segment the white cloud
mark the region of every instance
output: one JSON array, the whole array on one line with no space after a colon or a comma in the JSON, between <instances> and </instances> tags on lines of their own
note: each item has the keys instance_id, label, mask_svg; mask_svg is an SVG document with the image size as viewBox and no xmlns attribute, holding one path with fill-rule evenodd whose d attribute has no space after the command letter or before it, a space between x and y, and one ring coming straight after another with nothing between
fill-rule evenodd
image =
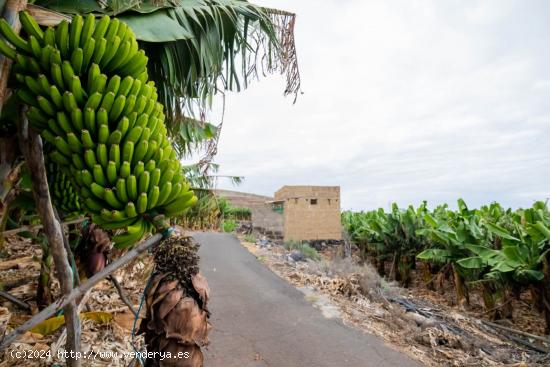
<instances>
[{"instance_id":1,"label":"white cloud","mask_svg":"<svg viewBox=\"0 0 550 367\"><path fill-rule=\"evenodd\" d=\"M475 206L497 200L511 206L529 205L532 201L550 196L550 143L550 103L550 53L547 46L550 40L550 26L546 22L550 4L542 0L529 2L496 0L482 2L449 0L417 1L340 1L263 1L259 4L297 12L296 36L304 93L293 106L292 99L282 97L284 82L279 75L260 80L242 94L228 94L226 115L217 160L222 166L222 174L246 175L246 181L238 190L270 194L284 184L341 185L344 208L369 209L395 201L401 204L418 203L425 199L433 203L453 202L460 196ZM221 181L219 186L231 188Z\"/></svg>"}]
</instances>

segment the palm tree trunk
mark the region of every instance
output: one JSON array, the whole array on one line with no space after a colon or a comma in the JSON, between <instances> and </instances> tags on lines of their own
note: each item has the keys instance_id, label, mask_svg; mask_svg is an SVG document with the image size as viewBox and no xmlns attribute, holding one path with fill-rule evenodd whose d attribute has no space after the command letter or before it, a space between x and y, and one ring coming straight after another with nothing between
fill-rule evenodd
<instances>
[{"instance_id":1,"label":"palm tree trunk","mask_svg":"<svg viewBox=\"0 0 550 367\"><path fill-rule=\"evenodd\" d=\"M468 291L465 283L455 264L452 265L453 274L457 303L460 307L465 308L469 305L469 300Z\"/></svg>"},{"instance_id":2,"label":"palm tree trunk","mask_svg":"<svg viewBox=\"0 0 550 367\"><path fill-rule=\"evenodd\" d=\"M432 275L431 267L429 262L423 262L421 263L422 267L422 274L424 282L427 288L428 289L433 291L435 289L434 286L434 282L435 280L434 275Z\"/></svg>"},{"instance_id":3,"label":"palm tree trunk","mask_svg":"<svg viewBox=\"0 0 550 367\"><path fill-rule=\"evenodd\" d=\"M485 312L487 313L491 320L495 320L497 313L497 311L495 307L494 290L492 286L489 284L484 282L482 285L483 290L482 291L482 300L483 298Z\"/></svg>"}]
</instances>

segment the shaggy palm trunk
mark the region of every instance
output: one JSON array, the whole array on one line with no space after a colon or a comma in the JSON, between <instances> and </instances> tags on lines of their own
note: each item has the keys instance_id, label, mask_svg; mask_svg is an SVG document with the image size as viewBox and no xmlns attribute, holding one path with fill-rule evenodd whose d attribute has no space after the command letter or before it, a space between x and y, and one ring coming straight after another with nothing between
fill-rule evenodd
<instances>
[{"instance_id":1,"label":"shaggy palm trunk","mask_svg":"<svg viewBox=\"0 0 550 367\"><path fill-rule=\"evenodd\" d=\"M205 278L199 273L197 252L198 246L192 238L179 235L174 235L162 241L154 250L154 257L156 268L146 292L146 317L142 320L139 332L144 334L145 343L148 352L168 353L172 356L180 355L180 358L150 359L146 360L146 366L187 367L203 367L203 356L200 348L208 343L208 334L211 327L208 319L210 314L207 308L207 304L210 290Z\"/></svg>"},{"instance_id":2,"label":"shaggy palm trunk","mask_svg":"<svg viewBox=\"0 0 550 367\"><path fill-rule=\"evenodd\" d=\"M399 264L399 272L401 279L401 283L404 288L408 288L410 284L411 279L411 275L410 277L411 272L412 264L410 259L409 256L403 256Z\"/></svg>"},{"instance_id":3,"label":"shaggy palm trunk","mask_svg":"<svg viewBox=\"0 0 550 367\"><path fill-rule=\"evenodd\" d=\"M422 274L424 282L428 290L435 290L434 284L435 282L435 278L433 274L432 275L432 270L430 264L431 263L425 262L422 263Z\"/></svg>"},{"instance_id":4,"label":"shaggy palm trunk","mask_svg":"<svg viewBox=\"0 0 550 367\"><path fill-rule=\"evenodd\" d=\"M500 317L507 319L513 319L513 306L511 302L513 298L513 295L511 291L507 288L506 287L503 291L503 296L501 297L500 304L500 308L502 316Z\"/></svg>"},{"instance_id":5,"label":"shaggy palm trunk","mask_svg":"<svg viewBox=\"0 0 550 367\"><path fill-rule=\"evenodd\" d=\"M459 272L456 266L453 263L452 267L455 289L456 293L457 303L460 307L465 308L469 305L469 298L468 291L466 285L462 276Z\"/></svg>"},{"instance_id":6,"label":"shaggy palm trunk","mask_svg":"<svg viewBox=\"0 0 550 367\"><path fill-rule=\"evenodd\" d=\"M496 319L497 311L495 307L494 288L492 285L484 282L482 285L482 298L484 303L484 307L485 311L490 318L492 320Z\"/></svg>"},{"instance_id":7,"label":"shaggy palm trunk","mask_svg":"<svg viewBox=\"0 0 550 367\"><path fill-rule=\"evenodd\" d=\"M402 275L400 271L400 267L401 257L399 253L395 252L393 257L391 270L390 274L390 278L391 278L396 281L400 282L402 279Z\"/></svg>"}]
</instances>

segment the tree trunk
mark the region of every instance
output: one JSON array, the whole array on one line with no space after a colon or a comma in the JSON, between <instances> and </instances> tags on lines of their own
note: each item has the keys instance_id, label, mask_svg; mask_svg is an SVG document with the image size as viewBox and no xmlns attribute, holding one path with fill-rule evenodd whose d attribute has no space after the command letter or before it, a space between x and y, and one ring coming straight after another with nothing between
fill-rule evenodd
<instances>
[{"instance_id":1,"label":"tree trunk","mask_svg":"<svg viewBox=\"0 0 550 367\"><path fill-rule=\"evenodd\" d=\"M432 275L431 267L429 263L427 262L423 262L421 263L422 267L422 274L424 282L427 288L427 289L432 291L435 290L434 284L435 280L434 275Z\"/></svg>"},{"instance_id":2,"label":"tree trunk","mask_svg":"<svg viewBox=\"0 0 550 367\"><path fill-rule=\"evenodd\" d=\"M381 259L376 257L375 260L376 258L377 271L380 276L383 277L385 276L385 261Z\"/></svg>"},{"instance_id":3,"label":"tree trunk","mask_svg":"<svg viewBox=\"0 0 550 367\"><path fill-rule=\"evenodd\" d=\"M490 318L491 320L495 320L497 313L495 306L494 291L493 286L483 281L482 286L483 290L482 291L482 296L484 304L484 307L485 311Z\"/></svg>"},{"instance_id":4,"label":"tree trunk","mask_svg":"<svg viewBox=\"0 0 550 367\"><path fill-rule=\"evenodd\" d=\"M42 251L41 266L36 296L37 296L37 304L39 309L42 310L53 302L53 297L52 293L51 288L53 273L53 258L50 252L47 244L42 244Z\"/></svg>"},{"instance_id":5,"label":"tree trunk","mask_svg":"<svg viewBox=\"0 0 550 367\"><path fill-rule=\"evenodd\" d=\"M50 196L44 161L42 141L39 135L29 128L24 109L21 113L18 129L20 147L25 157L30 172L37 211L43 225L44 232L48 240L48 244L52 255L63 295L67 295L73 290L73 276L64 245L64 241L60 222L56 219ZM67 340L66 349L68 353L81 353L80 343L81 335L80 321L75 301L71 301L64 309L67 331ZM67 365L71 367L77 367L81 365L80 360L68 357Z\"/></svg>"},{"instance_id":6,"label":"tree trunk","mask_svg":"<svg viewBox=\"0 0 550 367\"><path fill-rule=\"evenodd\" d=\"M408 288L410 284L411 278L410 273L411 275L411 270L412 264L411 264L409 256L403 256L402 258L401 256L401 260L399 263L399 272L401 279L402 286L405 288Z\"/></svg>"},{"instance_id":7,"label":"tree trunk","mask_svg":"<svg viewBox=\"0 0 550 367\"><path fill-rule=\"evenodd\" d=\"M501 313L501 317L503 318L512 320L513 318L513 307L512 303L513 295L512 291L506 287L503 291L503 295L501 298L500 302L501 306L499 308Z\"/></svg>"},{"instance_id":8,"label":"tree trunk","mask_svg":"<svg viewBox=\"0 0 550 367\"><path fill-rule=\"evenodd\" d=\"M469 300L468 291L463 279L461 275L457 269L455 264L452 265L454 283L456 292L457 304L462 308L467 308L469 305Z\"/></svg>"}]
</instances>

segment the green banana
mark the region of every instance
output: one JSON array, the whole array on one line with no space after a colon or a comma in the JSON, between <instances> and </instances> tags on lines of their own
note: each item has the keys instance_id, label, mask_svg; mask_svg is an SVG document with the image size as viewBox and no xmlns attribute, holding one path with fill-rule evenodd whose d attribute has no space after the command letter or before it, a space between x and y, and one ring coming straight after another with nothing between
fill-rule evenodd
<instances>
[{"instance_id":1,"label":"green banana","mask_svg":"<svg viewBox=\"0 0 550 367\"><path fill-rule=\"evenodd\" d=\"M71 158L72 164L75 168L79 170L83 170L85 167L85 165L82 159L80 154L75 154L72 154ZM78 184L81 186L82 186L83 183L82 182ZM77 174L81 172L82 171L78 171Z\"/></svg>"},{"instance_id":2,"label":"green banana","mask_svg":"<svg viewBox=\"0 0 550 367\"><path fill-rule=\"evenodd\" d=\"M113 144L110 146L109 155L109 159L114 162L117 170L120 169L120 148L118 144Z\"/></svg>"},{"instance_id":3,"label":"green banana","mask_svg":"<svg viewBox=\"0 0 550 367\"><path fill-rule=\"evenodd\" d=\"M92 57L92 62L98 65L100 65L104 55L107 48L107 40L104 38L96 38L96 43L94 49L94 53Z\"/></svg>"},{"instance_id":4,"label":"green banana","mask_svg":"<svg viewBox=\"0 0 550 367\"><path fill-rule=\"evenodd\" d=\"M97 163L96 156L93 150L91 149L87 149L84 154L84 159L89 169L93 169L94 167Z\"/></svg>"},{"instance_id":5,"label":"green banana","mask_svg":"<svg viewBox=\"0 0 550 367\"><path fill-rule=\"evenodd\" d=\"M74 96L70 91L65 91L63 95L63 103L67 112L70 112L75 109L79 107Z\"/></svg>"},{"instance_id":6,"label":"green banana","mask_svg":"<svg viewBox=\"0 0 550 367\"><path fill-rule=\"evenodd\" d=\"M112 207L118 209L122 209L126 206L117 199L115 194L112 189L106 188L104 191L104 200Z\"/></svg>"},{"instance_id":7,"label":"green banana","mask_svg":"<svg viewBox=\"0 0 550 367\"><path fill-rule=\"evenodd\" d=\"M83 169L81 172L82 179L85 185L89 187L90 187L93 182L93 177L89 170Z\"/></svg>"},{"instance_id":8,"label":"green banana","mask_svg":"<svg viewBox=\"0 0 550 367\"><path fill-rule=\"evenodd\" d=\"M155 207L158 201L160 194L160 190L158 186L153 186L153 187L149 192L147 196L148 201L147 204L147 209L149 210Z\"/></svg>"},{"instance_id":9,"label":"green banana","mask_svg":"<svg viewBox=\"0 0 550 367\"><path fill-rule=\"evenodd\" d=\"M0 21L0 33L3 35L5 39L20 51L23 51L29 53L31 52L29 44L25 40L15 33L9 24L3 17Z\"/></svg>"},{"instance_id":10,"label":"green banana","mask_svg":"<svg viewBox=\"0 0 550 367\"><path fill-rule=\"evenodd\" d=\"M139 196L136 203L136 207L137 211L139 214L143 214L147 209L147 203L148 199L147 198L147 194L144 192L142 192Z\"/></svg>"},{"instance_id":11,"label":"green banana","mask_svg":"<svg viewBox=\"0 0 550 367\"><path fill-rule=\"evenodd\" d=\"M99 143L103 144L107 144L109 136L109 130L108 125L104 124L103 124L99 126L98 135L98 139Z\"/></svg>"},{"instance_id":12,"label":"green banana","mask_svg":"<svg viewBox=\"0 0 550 367\"><path fill-rule=\"evenodd\" d=\"M12 60L15 60L17 54L15 49L11 48L3 39L0 39L0 53Z\"/></svg>"},{"instance_id":13,"label":"green banana","mask_svg":"<svg viewBox=\"0 0 550 367\"><path fill-rule=\"evenodd\" d=\"M127 141L129 142L125 142L123 146L122 156L122 160L128 162L132 162L132 158L134 153L134 143L131 141Z\"/></svg>"},{"instance_id":14,"label":"green banana","mask_svg":"<svg viewBox=\"0 0 550 367\"><path fill-rule=\"evenodd\" d=\"M84 148L89 149L93 149L95 146L95 144L88 130L84 129L81 133L81 140L84 147Z\"/></svg>"},{"instance_id":15,"label":"green banana","mask_svg":"<svg viewBox=\"0 0 550 367\"><path fill-rule=\"evenodd\" d=\"M93 173L94 182L104 187L106 187L107 183L102 167L100 164L96 164L93 168L92 174Z\"/></svg>"},{"instance_id":16,"label":"green banana","mask_svg":"<svg viewBox=\"0 0 550 367\"><path fill-rule=\"evenodd\" d=\"M83 115L81 109L77 108L78 109L74 109L71 113L71 120L73 128L77 131L81 131L84 127L83 119Z\"/></svg>"},{"instance_id":17,"label":"green banana","mask_svg":"<svg viewBox=\"0 0 550 367\"><path fill-rule=\"evenodd\" d=\"M84 124L85 126L88 130L90 134L95 136L96 129L95 120L95 110L91 108L85 108L84 113Z\"/></svg>"},{"instance_id":18,"label":"green banana","mask_svg":"<svg viewBox=\"0 0 550 367\"><path fill-rule=\"evenodd\" d=\"M161 185L159 197L157 201L157 205L162 205L167 201L170 196L172 189L172 183L170 182L166 182Z\"/></svg>"},{"instance_id":19,"label":"green banana","mask_svg":"<svg viewBox=\"0 0 550 367\"><path fill-rule=\"evenodd\" d=\"M112 121L117 121L123 111L126 102L126 98L124 95L120 95L118 96L117 96L110 111L109 115L109 119Z\"/></svg>"},{"instance_id":20,"label":"green banana","mask_svg":"<svg viewBox=\"0 0 550 367\"><path fill-rule=\"evenodd\" d=\"M61 56L65 59L69 56L69 23L65 20L58 24L55 34L55 42L57 46L61 52Z\"/></svg>"},{"instance_id":21,"label":"green banana","mask_svg":"<svg viewBox=\"0 0 550 367\"><path fill-rule=\"evenodd\" d=\"M74 71L70 62L65 60L61 65L61 69L63 74L63 78L65 85L70 86L71 86L73 78L75 75Z\"/></svg>"},{"instance_id":22,"label":"green banana","mask_svg":"<svg viewBox=\"0 0 550 367\"><path fill-rule=\"evenodd\" d=\"M116 182L118 178L116 165L114 161L109 161L107 167L106 171L107 175L107 179L109 183L111 186L115 185Z\"/></svg>"},{"instance_id":23,"label":"green banana","mask_svg":"<svg viewBox=\"0 0 550 367\"><path fill-rule=\"evenodd\" d=\"M83 19L81 15L78 15L74 16L71 22L70 26L69 47L70 45L69 51L71 52L75 50L75 49L79 47L80 43L81 34L83 26Z\"/></svg>"},{"instance_id":24,"label":"green banana","mask_svg":"<svg viewBox=\"0 0 550 367\"><path fill-rule=\"evenodd\" d=\"M84 107L85 110L89 109L93 112L95 112L99 106L102 100L102 94L98 92L95 92L89 97Z\"/></svg>"},{"instance_id":25,"label":"green banana","mask_svg":"<svg viewBox=\"0 0 550 367\"><path fill-rule=\"evenodd\" d=\"M168 216L172 216L183 213L186 210L196 203L198 199L194 195L192 191L187 194L180 197L171 203L163 207L164 211Z\"/></svg>"},{"instance_id":26,"label":"green banana","mask_svg":"<svg viewBox=\"0 0 550 367\"><path fill-rule=\"evenodd\" d=\"M94 30L93 35L92 37L95 39L99 39L104 37L107 31L108 27L110 23L110 19L109 17L105 15L98 21Z\"/></svg>"},{"instance_id":27,"label":"green banana","mask_svg":"<svg viewBox=\"0 0 550 367\"><path fill-rule=\"evenodd\" d=\"M65 90L65 84L63 79L62 72L60 65L56 63L52 63L51 66L51 71L52 79L53 81L60 90Z\"/></svg>"},{"instance_id":28,"label":"green banana","mask_svg":"<svg viewBox=\"0 0 550 367\"><path fill-rule=\"evenodd\" d=\"M130 164L128 161L124 161L121 166L120 171L120 177L125 179L129 177L131 173L131 169Z\"/></svg>"},{"instance_id":29,"label":"green banana","mask_svg":"<svg viewBox=\"0 0 550 367\"><path fill-rule=\"evenodd\" d=\"M38 24L30 14L26 11L20 11L19 14L19 19L22 27L26 33L34 37L39 41L43 42L44 33Z\"/></svg>"},{"instance_id":30,"label":"green banana","mask_svg":"<svg viewBox=\"0 0 550 367\"><path fill-rule=\"evenodd\" d=\"M109 112L111 109L115 99L115 94L111 92L109 92L105 94L101 103L100 108L102 108L106 110L106 112Z\"/></svg>"},{"instance_id":31,"label":"green banana","mask_svg":"<svg viewBox=\"0 0 550 367\"><path fill-rule=\"evenodd\" d=\"M77 76L81 75L84 59L84 53L82 48L78 48L73 51L73 52L71 56L71 64L74 71Z\"/></svg>"},{"instance_id":32,"label":"green banana","mask_svg":"<svg viewBox=\"0 0 550 367\"><path fill-rule=\"evenodd\" d=\"M118 130L114 130L110 135L107 142L108 145L117 144L117 145L121 142L122 136L122 132Z\"/></svg>"},{"instance_id":33,"label":"green banana","mask_svg":"<svg viewBox=\"0 0 550 367\"><path fill-rule=\"evenodd\" d=\"M130 175L126 180L127 190L127 194L130 199L130 200L135 201L137 198L138 193L137 192L137 183L136 176L134 175Z\"/></svg>"},{"instance_id":34,"label":"green banana","mask_svg":"<svg viewBox=\"0 0 550 367\"><path fill-rule=\"evenodd\" d=\"M138 214L134 203L130 201L131 202L128 202L125 209L126 215L130 218L138 217L137 216Z\"/></svg>"},{"instance_id":35,"label":"green banana","mask_svg":"<svg viewBox=\"0 0 550 367\"><path fill-rule=\"evenodd\" d=\"M56 110L54 106L49 100L39 95L36 99L40 108L47 114L50 116L55 116L56 114Z\"/></svg>"},{"instance_id":36,"label":"green banana","mask_svg":"<svg viewBox=\"0 0 550 367\"><path fill-rule=\"evenodd\" d=\"M114 236L113 238L114 246L120 249L123 249L129 247L142 238L147 230L147 225L145 221L140 219L128 227L128 232L124 234Z\"/></svg>"},{"instance_id":37,"label":"green banana","mask_svg":"<svg viewBox=\"0 0 550 367\"><path fill-rule=\"evenodd\" d=\"M39 42L34 36L30 36L29 39L28 43L31 50L32 55L37 59L41 59L42 52L42 48Z\"/></svg>"},{"instance_id":38,"label":"green banana","mask_svg":"<svg viewBox=\"0 0 550 367\"><path fill-rule=\"evenodd\" d=\"M138 143L133 156L132 163L135 164L139 161L142 161L148 149L148 141L146 140L140 140L140 142Z\"/></svg>"},{"instance_id":39,"label":"green banana","mask_svg":"<svg viewBox=\"0 0 550 367\"><path fill-rule=\"evenodd\" d=\"M70 86L71 86L71 91L73 94L77 103L77 104L81 105L84 103L84 99L86 96L86 94L83 89L79 77L75 75L72 78Z\"/></svg>"},{"instance_id":40,"label":"green banana","mask_svg":"<svg viewBox=\"0 0 550 367\"><path fill-rule=\"evenodd\" d=\"M57 109L61 109L64 107L63 102L63 98L59 90L56 85L51 85L50 88L49 93L52 100L56 106Z\"/></svg>"},{"instance_id":41,"label":"green banana","mask_svg":"<svg viewBox=\"0 0 550 367\"><path fill-rule=\"evenodd\" d=\"M108 163L107 146L101 143L97 145L96 151L96 155L98 163L103 167L106 167Z\"/></svg>"},{"instance_id":42,"label":"green banana","mask_svg":"<svg viewBox=\"0 0 550 367\"><path fill-rule=\"evenodd\" d=\"M51 27L47 27L46 32L45 30L44 35L43 42L46 47L55 47L56 45L56 39L55 30Z\"/></svg>"},{"instance_id":43,"label":"green banana","mask_svg":"<svg viewBox=\"0 0 550 367\"><path fill-rule=\"evenodd\" d=\"M95 16L92 14L88 14L85 19L84 22L81 32L81 36L79 42L79 44L82 48L90 38L91 39L92 35L94 31L95 20Z\"/></svg>"},{"instance_id":44,"label":"green banana","mask_svg":"<svg viewBox=\"0 0 550 367\"><path fill-rule=\"evenodd\" d=\"M67 134L67 141L71 149L74 153L82 153L83 151L83 146L80 141L77 137L73 132L71 132ZM82 167L79 168L82 169Z\"/></svg>"},{"instance_id":45,"label":"green banana","mask_svg":"<svg viewBox=\"0 0 550 367\"><path fill-rule=\"evenodd\" d=\"M115 36L111 43L108 39L107 41L110 46L106 49L104 54L99 65L101 67L106 69L108 64L114 56L121 43L121 39L117 36Z\"/></svg>"},{"instance_id":46,"label":"green banana","mask_svg":"<svg viewBox=\"0 0 550 367\"><path fill-rule=\"evenodd\" d=\"M150 173L147 171L143 171L138 177L138 192L141 193L147 193L149 188L150 178Z\"/></svg>"},{"instance_id":47,"label":"green banana","mask_svg":"<svg viewBox=\"0 0 550 367\"><path fill-rule=\"evenodd\" d=\"M117 197L120 201L124 203L128 203L129 202L129 198L127 194L127 190L126 183L125 179L121 178L119 178L116 182L116 193ZM129 215L127 216L131 217L133 216Z\"/></svg>"},{"instance_id":48,"label":"green banana","mask_svg":"<svg viewBox=\"0 0 550 367\"><path fill-rule=\"evenodd\" d=\"M144 171L144 163L141 161L140 161L135 164L135 165L133 173L136 177L139 177Z\"/></svg>"},{"instance_id":49,"label":"green banana","mask_svg":"<svg viewBox=\"0 0 550 367\"><path fill-rule=\"evenodd\" d=\"M84 57L82 66L83 70L87 70L89 65L92 60L93 55L95 50L95 43L96 43L95 39L91 38L85 43L85 44L83 48Z\"/></svg>"}]
</instances>

